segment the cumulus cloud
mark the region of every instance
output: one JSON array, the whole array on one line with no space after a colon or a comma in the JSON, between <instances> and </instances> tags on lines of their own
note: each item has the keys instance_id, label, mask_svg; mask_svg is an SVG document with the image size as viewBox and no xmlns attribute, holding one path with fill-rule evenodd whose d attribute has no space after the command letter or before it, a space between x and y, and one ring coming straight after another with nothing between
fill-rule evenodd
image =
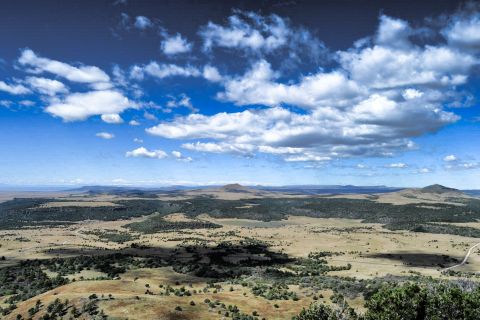
<instances>
[{"instance_id":1,"label":"cumulus cloud","mask_svg":"<svg viewBox=\"0 0 480 320\"><path fill-rule=\"evenodd\" d=\"M472 67L478 64L478 60L473 56L445 46L436 46L414 47L407 49L401 49L384 46L377 45L363 49L347 51L338 53L342 67L349 72L352 80L375 89L386 89L418 85L425 86L453 86L465 83Z\"/></svg>"},{"instance_id":2,"label":"cumulus cloud","mask_svg":"<svg viewBox=\"0 0 480 320\"><path fill-rule=\"evenodd\" d=\"M156 62L151 62L148 64L143 66L137 65L133 66L130 71L130 77L136 80L142 80L146 74L147 75L161 79L168 77L176 76L189 77L197 77L203 75L197 68L190 66L180 66L173 64L159 64Z\"/></svg>"},{"instance_id":3,"label":"cumulus cloud","mask_svg":"<svg viewBox=\"0 0 480 320\"><path fill-rule=\"evenodd\" d=\"M167 109L166 111L168 112L176 108L183 107L188 109L192 112L198 112L199 110L193 106L192 101L191 103L191 98L185 94L182 94L177 97L172 96L168 96L171 98L170 99L166 104Z\"/></svg>"},{"instance_id":4,"label":"cumulus cloud","mask_svg":"<svg viewBox=\"0 0 480 320\"><path fill-rule=\"evenodd\" d=\"M402 95L405 100L409 100L419 98L423 96L423 92L420 91L416 89L409 88L405 90L404 90L402 94Z\"/></svg>"},{"instance_id":5,"label":"cumulus cloud","mask_svg":"<svg viewBox=\"0 0 480 320\"><path fill-rule=\"evenodd\" d=\"M143 158L162 159L167 157L168 155L167 153L161 150L149 150L144 147L139 147L139 148L126 152L126 157L138 157Z\"/></svg>"},{"instance_id":6,"label":"cumulus cloud","mask_svg":"<svg viewBox=\"0 0 480 320\"><path fill-rule=\"evenodd\" d=\"M474 161L461 161L457 162L449 163L445 165L445 169L450 170L469 170L476 169L480 168L480 162Z\"/></svg>"},{"instance_id":7,"label":"cumulus cloud","mask_svg":"<svg viewBox=\"0 0 480 320\"><path fill-rule=\"evenodd\" d=\"M3 81L0 81L0 91L3 91L9 93L13 95L19 95L26 94L31 92L28 88L20 84L9 84Z\"/></svg>"},{"instance_id":8,"label":"cumulus cloud","mask_svg":"<svg viewBox=\"0 0 480 320\"><path fill-rule=\"evenodd\" d=\"M209 50L215 46L230 48L240 48L257 50L262 49L269 51L286 44L287 40L287 29L283 19L275 15L271 16L270 21L266 21L260 16L252 13L243 15L233 15L228 18L228 26L223 26L210 22L200 30L199 34L203 38L204 42L203 46L205 50Z\"/></svg>"},{"instance_id":9,"label":"cumulus cloud","mask_svg":"<svg viewBox=\"0 0 480 320\"><path fill-rule=\"evenodd\" d=\"M228 19L228 23L224 25L217 24L211 21L200 29L199 34L203 40L203 50L209 51L216 47L220 47L230 49L239 49L253 54L268 53L272 53L283 48L288 48L290 57L297 58L297 55L303 51L309 53L317 59L320 55L320 51L323 50L323 44L314 37L305 29L292 27L286 19L274 14L268 16L264 16L251 12L244 12L237 10Z\"/></svg>"},{"instance_id":10,"label":"cumulus cloud","mask_svg":"<svg viewBox=\"0 0 480 320\"><path fill-rule=\"evenodd\" d=\"M193 46L192 43L188 42L188 40L184 38L179 34L177 33L176 35L172 36L167 36L161 43L161 49L165 55L174 55L182 53L190 52L191 51Z\"/></svg>"},{"instance_id":11,"label":"cumulus cloud","mask_svg":"<svg viewBox=\"0 0 480 320\"><path fill-rule=\"evenodd\" d=\"M186 157L179 151L172 151L171 153L174 158L178 161L185 162L190 162L194 160L190 157Z\"/></svg>"},{"instance_id":12,"label":"cumulus cloud","mask_svg":"<svg viewBox=\"0 0 480 320\"><path fill-rule=\"evenodd\" d=\"M144 16L137 16L135 19L134 27L141 30L144 30L153 26L153 24L150 19Z\"/></svg>"},{"instance_id":13,"label":"cumulus cloud","mask_svg":"<svg viewBox=\"0 0 480 320\"><path fill-rule=\"evenodd\" d=\"M55 60L38 56L35 52L29 49L24 49L21 54L20 58L18 60L19 64L28 68L27 71L38 74L47 72L74 82L93 84L98 83L107 83L110 81L110 77L102 70L95 66L87 66L81 65L75 66Z\"/></svg>"},{"instance_id":14,"label":"cumulus cloud","mask_svg":"<svg viewBox=\"0 0 480 320\"><path fill-rule=\"evenodd\" d=\"M96 133L96 136L103 139L110 140L108 139L112 139L116 136L114 134L106 132L98 132L100 133Z\"/></svg>"},{"instance_id":15,"label":"cumulus cloud","mask_svg":"<svg viewBox=\"0 0 480 320\"><path fill-rule=\"evenodd\" d=\"M452 154L450 155L448 155L443 158L443 161L448 162L452 162L458 160L457 156L456 156Z\"/></svg>"},{"instance_id":16,"label":"cumulus cloud","mask_svg":"<svg viewBox=\"0 0 480 320\"><path fill-rule=\"evenodd\" d=\"M203 69L203 77L207 80L213 82L218 82L222 80L223 78L221 74L219 73L218 69L212 66L208 65L206 65Z\"/></svg>"},{"instance_id":17,"label":"cumulus cloud","mask_svg":"<svg viewBox=\"0 0 480 320\"><path fill-rule=\"evenodd\" d=\"M118 120L118 114L128 108L129 108L135 105L130 102L128 98L118 91L110 90L103 90L101 91L91 91L83 93L73 93L60 100L54 100L51 104L46 107L45 111L53 115L61 118L65 121L75 121L84 120L91 116L98 115L106 115L101 119L107 122L115 118Z\"/></svg>"},{"instance_id":18,"label":"cumulus cloud","mask_svg":"<svg viewBox=\"0 0 480 320\"><path fill-rule=\"evenodd\" d=\"M110 124L118 124L123 123L123 120L119 114L102 114L101 117L102 121L103 121Z\"/></svg>"},{"instance_id":19,"label":"cumulus cloud","mask_svg":"<svg viewBox=\"0 0 480 320\"><path fill-rule=\"evenodd\" d=\"M251 155L255 148L255 146L248 144L233 144L225 143L203 142L197 142L193 143L186 143L181 146L186 149L199 152L218 153L226 153L247 155Z\"/></svg>"},{"instance_id":20,"label":"cumulus cloud","mask_svg":"<svg viewBox=\"0 0 480 320\"><path fill-rule=\"evenodd\" d=\"M230 152L237 150L239 145L252 145L251 150L258 150L260 146L291 148L303 148L303 156L287 157L299 161L322 161L328 158L361 155L374 155L391 156L394 151L412 149L414 145L410 138L429 132L434 132L447 124L455 122L458 118L455 114L442 110L441 105L431 100L431 96L422 94L419 90L412 89L401 91L396 95L371 89L348 79L347 75L340 71L336 71L304 77L297 83L284 84L273 81L275 75L268 63L262 60L243 76L232 79L225 84L226 90L218 97L224 100L233 101L239 105L261 104L271 107L263 110L249 110L233 113L219 113L211 116L193 115L162 123L146 130L152 134L175 139L213 139L222 142L187 146L198 150L216 152ZM277 107L281 104L294 105L306 109L306 113L295 112L283 107ZM408 99L402 98L402 93L406 95Z\"/></svg>"},{"instance_id":21,"label":"cumulus cloud","mask_svg":"<svg viewBox=\"0 0 480 320\"><path fill-rule=\"evenodd\" d=\"M38 92L50 96L54 96L58 94L64 94L68 92L68 88L61 82L56 80L39 77L28 77L25 82L32 88Z\"/></svg>"},{"instance_id":22,"label":"cumulus cloud","mask_svg":"<svg viewBox=\"0 0 480 320\"><path fill-rule=\"evenodd\" d=\"M389 168L403 169L408 167L408 165L404 163L400 162L396 163L392 163L387 165L386 167Z\"/></svg>"},{"instance_id":23,"label":"cumulus cloud","mask_svg":"<svg viewBox=\"0 0 480 320\"><path fill-rule=\"evenodd\" d=\"M278 107L256 110L249 110L233 113L220 113L210 116L195 114L177 118L169 122L164 122L147 129L147 133L173 139L212 139L219 142L200 142L184 144L185 148L198 151L222 153L251 153L255 151L282 155L286 158L288 154L296 153L305 155L305 157L289 157L290 160L306 161L304 159L323 161L330 157L342 157L360 155L391 155L394 151L412 149L415 145L407 138L419 134L425 130L423 124L411 125L412 121L403 118L399 120L390 117L390 113L377 108L373 113L362 104L357 104L355 111L341 112L331 108L321 108L309 114L296 113L284 108ZM424 121L430 120L437 124L428 126L426 130L435 130L443 124L454 120L448 115L427 116ZM395 103L391 102L391 108L396 107Z\"/></svg>"},{"instance_id":24,"label":"cumulus cloud","mask_svg":"<svg viewBox=\"0 0 480 320\"><path fill-rule=\"evenodd\" d=\"M145 65L135 65L130 68L130 78L134 80L141 81L147 76L160 79L171 77L202 77L211 82L219 82L226 79L220 73L217 68L210 65L203 66L203 69L188 65L184 66L173 64L158 63L153 61Z\"/></svg>"},{"instance_id":25,"label":"cumulus cloud","mask_svg":"<svg viewBox=\"0 0 480 320\"><path fill-rule=\"evenodd\" d=\"M129 125L134 126L139 126L140 124L141 123L136 120L130 120L129 123Z\"/></svg>"},{"instance_id":26,"label":"cumulus cloud","mask_svg":"<svg viewBox=\"0 0 480 320\"><path fill-rule=\"evenodd\" d=\"M455 14L450 17L448 25L442 30L442 33L450 45L464 49L476 51L480 50L480 6L474 2L468 2L464 7Z\"/></svg>"},{"instance_id":27,"label":"cumulus cloud","mask_svg":"<svg viewBox=\"0 0 480 320\"><path fill-rule=\"evenodd\" d=\"M235 77L225 82L225 91L218 94L219 99L233 102L238 105L245 105L260 104L268 106L276 106L280 104L289 104L307 108L314 108L322 106L326 106L343 105L362 95L362 90L359 85L347 78L346 74L340 71L335 71L327 73L320 73L308 76L302 77L298 83L290 84L285 84L274 81L279 76L272 69L270 64L264 60L260 60L253 65L243 76Z\"/></svg>"},{"instance_id":28,"label":"cumulus cloud","mask_svg":"<svg viewBox=\"0 0 480 320\"><path fill-rule=\"evenodd\" d=\"M30 100L22 100L18 102L19 104L23 106L30 107L35 105L35 102Z\"/></svg>"},{"instance_id":29,"label":"cumulus cloud","mask_svg":"<svg viewBox=\"0 0 480 320\"><path fill-rule=\"evenodd\" d=\"M406 21L400 19L396 19L385 15L381 15L376 37L375 39L376 43L382 45L386 46L390 46L400 48L406 48L410 46L410 41L409 43L408 37L412 34L412 30L409 25Z\"/></svg>"},{"instance_id":30,"label":"cumulus cloud","mask_svg":"<svg viewBox=\"0 0 480 320\"><path fill-rule=\"evenodd\" d=\"M155 115L150 113L146 111L144 113L144 118L148 120L155 121L159 120L158 119Z\"/></svg>"},{"instance_id":31,"label":"cumulus cloud","mask_svg":"<svg viewBox=\"0 0 480 320\"><path fill-rule=\"evenodd\" d=\"M467 170L480 168L480 162L473 160L468 160L460 158L453 154L451 154L444 157L443 160L445 163L444 168L448 170Z\"/></svg>"},{"instance_id":32,"label":"cumulus cloud","mask_svg":"<svg viewBox=\"0 0 480 320\"><path fill-rule=\"evenodd\" d=\"M244 74L232 76L222 76L223 91L217 94L217 99L241 106L262 106L262 109L207 115L195 114L166 121L147 129L147 133L173 139L191 139L196 141L183 144L184 148L201 152L234 153L249 155L259 152L269 153L281 156L287 161L303 161L320 162L335 158L359 156L391 156L400 151L416 148L412 138L436 131L460 118L446 108L459 105L462 94L457 89L458 85L466 83L471 72L480 62L471 52L462 51L444 44L433 45L413 42L419 31L412 28L406 21L381 15L378 29L371 42L367 42L336 54L338 66L327 71L321 70L287 81L264 59L259 59ZM229 19L229 27L210 24L201 31L208 50L214 46L252 48L267 50L265 35L253 28L240 18L236 17ZM400 163L394 163L391 168L401 168ZM224 35L216 34L218 30L227 31Z\"/></svg>"},{"instance_id":33,"label":"cumulus cloud","mask_svg":"<svg viewBox=\"0 0 480 320\"><path fill-rule=\"evenodd\" d=\"M285 161L290 162L301 162L312 161L316 162L327 161L331 160L331 157L325 156L317 155L314 153L304 153L304 154L296 156L289 156L285 158Z\"/></svg>"}]
</instances>

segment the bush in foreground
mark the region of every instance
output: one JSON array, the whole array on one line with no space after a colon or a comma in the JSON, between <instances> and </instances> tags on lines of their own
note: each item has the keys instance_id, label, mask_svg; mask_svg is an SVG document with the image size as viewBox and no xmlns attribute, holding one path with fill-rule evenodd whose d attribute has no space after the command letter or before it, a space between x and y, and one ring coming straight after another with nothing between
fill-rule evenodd
<instances>
[{"instance_id":1,"label":"bush in foreground","mask_svg":"<svg viewBox=\"0 0 480 320\"><path fill-rule=\"evenodd\" d=\"M302 310L300 314L293 319L295 320L352 320L356 319L361 320L425 320L429 319L442 320L461 320L473 320L480 319L480 287L477 287L472 290L464 290L459 286L451 284L433 284L423 285L411 283L407 283L400 286L394 285L388 285L383 287L374 294L371 297L366 303L367 312L362 316L356 315L353 310L344 304L342 307L332 307L320 304L313 304L307 309Z\"/></svg>"}]
</instances>

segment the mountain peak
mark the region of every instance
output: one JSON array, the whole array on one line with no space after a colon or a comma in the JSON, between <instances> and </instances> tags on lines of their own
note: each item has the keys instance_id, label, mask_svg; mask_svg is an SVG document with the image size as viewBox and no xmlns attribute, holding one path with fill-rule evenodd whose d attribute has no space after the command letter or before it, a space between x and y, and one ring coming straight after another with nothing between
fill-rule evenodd
<instances>
[{"instance_id":1,"label":"mountain peak","mask_svg":"<svg viewBox=\"0 0 480 320\"><path fill-rule=\"evenodd\" d=\"M461 192L457 189L451 188L438 184L434 184L425 187L421 189L422 192L435 193L440 193L457 192L455 193Z\"/></svg>"}]
</instances>

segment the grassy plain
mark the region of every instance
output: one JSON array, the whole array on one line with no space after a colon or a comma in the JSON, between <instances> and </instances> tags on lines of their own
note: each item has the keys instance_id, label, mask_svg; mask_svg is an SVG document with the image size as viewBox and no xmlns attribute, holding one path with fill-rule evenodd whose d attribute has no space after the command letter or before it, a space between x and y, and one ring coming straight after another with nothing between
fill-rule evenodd
<instances>
[{"instance_id":1,"label":"grassy plain","mask_svg":"<svg viewBox=\"0 0 480 320\"><path fill-rule=\"evenodd\" d=\"M352 266L347 269L327 272L330 277L349 277L359 279L375 279L385 277L407 277L413 275L429 276L439 279L456 279L457 275L445 275L441 270L461 261L469 248L478 242L477 238L445 234L438 234L385 229L380 223L365 223L357 219L327 218L315 218L296 215L270 222L245 219L225 218L214 218L205 212L194 219L219 224L221 228L164 231L150 234L134 232L125 226L130 223L144 221L148 216L114 221L83 221L65 226L0 230L0 253L5 259L0 260L0 267L13 266L24 260L62 258L79 254L100 255L117 252L146 256L158 254L158 250L182 248L195 245L211 247L225 243L239 243L253 239L268 245L269 250L285 254L292 259L307 259L311 252L328 252L334 254L324 257L330 266ZM235 305L245 314L259 314L258 319L289 319L316 299L329 304L333 291L329 289L316 289L297 284L288 284L287 290L296 294L297 298L288 300L268 299L254 295L251 288L240 283L223 279L214 282L219 288L211 287L212 279L188 273L178 273L171 267L137 268L131 267L115 279L105 279L105 274L96 270L85 270L65 276L71 282L16 304L17 308L4 319L15 319L18 313L28 318L28 312L39 299L45 307L56 299L68 299L70 304L79 308L95 293L98 297L97 305L111 319L222 319L228 311L228 305ZM75 205L88 207L116 205L112 201L126 198L113 196L82 196L78 202L78 195L69 197L62 194L60 202L47 203L46 207L68 205L75 200ZM209 190L208 194L224 199L240 199L264 196L264 194L221 191L217 192ZM480 272L480 250L475 250L465 266L459 267L457 271ZM121 243L102 238L98 234L106 230L111 233L129 233L133 239ZM163 218L170 222L187 222L192 219L178 211ZM362 312L364 302L361 295L346 299L357 311ZM191 294L187 296L164 294L166 285L175 289L186 288ZM380 200L397 198L403 204L409 196L400 195L379 196ZM181 197L198 196L206 191L191 191ZM454 224L480 228L479 222ZM261 281L252 274L241 281ZM292 273L299 272L286 265L281 270ZM55 278L59 273L46 270L48 277ZM228 262L241 264L243 257L236 261L234 257ZM247 203L240 209L248 210L253 206ZM8 296L4 296L1 306L5 307ZM42 311L31 318L39 319ZM78 319L90 319L83 315ZM300 195L288 195L292 197L303 197Z\"/></svg>"}]
</instances>

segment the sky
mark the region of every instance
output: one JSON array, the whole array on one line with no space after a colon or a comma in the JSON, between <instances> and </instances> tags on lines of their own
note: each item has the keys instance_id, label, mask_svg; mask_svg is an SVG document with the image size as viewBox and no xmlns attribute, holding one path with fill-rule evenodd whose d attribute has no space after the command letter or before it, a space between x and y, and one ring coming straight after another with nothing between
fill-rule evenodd
<instances>
[{"instance_id":1,"label":"sky","mask_svg":"<svg viewBox=\"0 0 480 320\"><path fill-rule=\"evenodd\" d=\"M438 1L137 1L130 0L64 1L4 0L0 5L0 185L133 185L138 186L243 184L250 185L346 185L423 186L436 183L463 189L480 189L480 6L478 2Z\"/></svg>"}]
</instances>

